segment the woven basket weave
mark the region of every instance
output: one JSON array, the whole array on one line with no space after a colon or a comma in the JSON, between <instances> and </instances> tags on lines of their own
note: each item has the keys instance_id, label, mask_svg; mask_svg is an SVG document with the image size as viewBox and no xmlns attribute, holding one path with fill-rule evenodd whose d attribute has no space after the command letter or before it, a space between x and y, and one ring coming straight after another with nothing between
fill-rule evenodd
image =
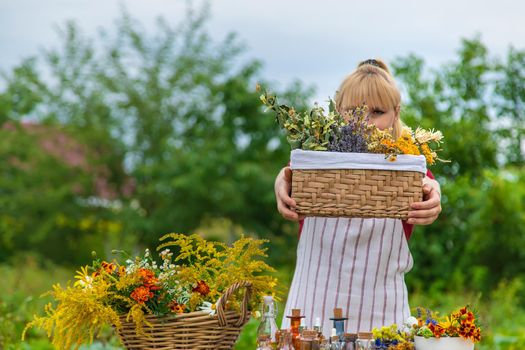
<instances>
[{"instance_id":1,"label":"woven basket weave","mask_svg":"<svg viewBox=\"0 0 525 350\"><path fill-rule=\"evenodd\" d=\"M342 217L381 218L396 218L407 219L410 203L422 200L422 181L424 174L420 172L412 171L377 170L335 169L309 170L293 169L292 197L297 203L296 209L298 214L308 216Z\"/></svg>"},{"instance_id":2,"label":"woven basket weave","mask_svg":"<svg viewBox=\"0 0 525 350\"><path fill-rule=\"evenodd\" d=\"M251 282L242 281L234 284L228 288L218 301L216 315L212 316L205 312L194 312L166 317L147 316L147 321L151 323L152 327L144 326L144 335L137 335L135 323L126 321L126 316L121 316L122 327L116 331L126 348L131 350L154 349L179 350L219 349L224 350L232 349L245 323L249 320L248 303L251 296ZM231 295L241 288L245 289L240 313L235 311L225 311L226 303Z\"/></svg>"}]
</instances>

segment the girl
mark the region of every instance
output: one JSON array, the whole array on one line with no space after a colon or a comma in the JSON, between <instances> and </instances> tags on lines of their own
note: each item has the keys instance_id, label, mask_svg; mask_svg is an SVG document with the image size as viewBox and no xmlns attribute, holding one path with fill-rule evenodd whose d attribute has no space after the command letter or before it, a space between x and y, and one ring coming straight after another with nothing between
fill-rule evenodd
<instances>
[{"instance_id":1,"label":"girl","mask_svg":"<svg viewBox=\"0 0 525 350\"><path fill-rule=\"evenodd\" d=\"M284 315L291 315L291 309L301 309L306 319L313 323L318 316L321 320L324 335L329 335L332 327L332 310L337 307L343 309L343 313L348 319L345 331L349 333L368 332L374 328L404 322L410 315L407 292L403 276L412 268L413 262L407 242L412 232L414 224L431 224L441 212L439 185L428 171L422 190L424 201L412 204L408 222L387 218L338 218L308 217L302 220L295 211L295 202L289 195L291 187L291 169L285 166L276 178L275 188L278 210L286 219L300 221L300 237L297 249L296 268L287 300ZM400 107L400 93L386 65L380 60L371 59L360 63L355 71L342 82L335 99L337 110L341 113L366 103L370 111L369 122L374 124L380 129L392 128L394 137L399 137L403 125L399 117ZM289 328L289 318L283 317L282 328Z\"/></svg>"}]
</instances>

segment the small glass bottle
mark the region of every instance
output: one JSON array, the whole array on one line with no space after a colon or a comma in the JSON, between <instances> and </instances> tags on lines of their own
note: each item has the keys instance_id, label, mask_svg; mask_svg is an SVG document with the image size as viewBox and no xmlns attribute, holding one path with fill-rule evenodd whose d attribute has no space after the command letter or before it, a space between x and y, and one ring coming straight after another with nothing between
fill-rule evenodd
<instances>
[{"instance_id":1,"label":"small glass bottle","mask_svg":"<svg viewBox=\"0 0 525 350\"><path fill-rule=\"evenodd\" d=\"M343 344L340 338L337 334L337 332L336 328L332 328L331 335L330 340L331 338L330 349L333 350L344 350L344 342Z\"/></svg>"},{"instance_id":2,"label":"small glass bottle","mask_svg":"<svg viewBox=\"0 0 525 350\"><path fill-rule=\"evenodd\" d=\"M320 344L319 349L322 350L331 350L330 344L328 340L323 338L324 339L320 340Z\"/></svg>"},{"instance_id":3,"label":"small glass bottle","mask_svg":"<svg viewBox=\"0 0 525 350\"><path fill-rule=\"evenodd\" d=\"M322 332L321 319L320 317L316 317L315 320L313 329L318 332L319 343L326 339L325 338Z\"/></svg>"},{"instance_id":4,"label":"small glass bottle","mask_svg":"<svg viewBox=\"0 0 525 350\"><path fill-rule=\"evenodd\" d=\"M313 329L319 332L321 332L321 319L320 317L316 317L315 320Z\"/></svg>"},{"instance_id":5,"label":"small glass bottle","mask_svg":"<svg viewBox=\"0 0 525 350\"><path fill-rule=\"evenodd\" d=\"M262 336L268 336L269 342L272 347L277 347L277 330L278 330L275 319L277 314L277 309L276 305L272 296L264 296L262 305L261 306L261 310L262 318L257 331L258 339Z\"/></svg>"},{"instance_id":6,"label":"small glass bottle","mask_svg":"<svg viewBox=\"0 0 525 350\"><path fill-rule=\"evenodd\" d=\"M356 341L356 350L372 350L374 349L374 345L373 334L370 332L358 332L358 337Z\"/></svg>"},{"instance_id":7,"label":"small glass bottle","mask_svg":"<svg viewBox=\"0 0 525 350\"><path fill-rule=\"evenodd\" d=\"M301 334L303 330L307 329L306 324L306 320L303 318L300 323L299 330L299 335Z\"/></svg>"},{"instance_id":8,"label":"small glass bottle","mask_svg":"<svg viewBox=\"0 0 525 350\"><path fill-rule=\"evenodd\" d=\"M290 331L286 330L281 330L279 343L277 347L277 350L295 350L295 348L293 345L292 338L292 334Z\"/></svg>"},{"instance_id":9,"label":"small glass bottle","mask_svg":"<svg viewBox=\"0 0 525 350\"><path fill-rule=\"evenodd\" d=\"M291 309L292 315L285 317L290 318L291 328L291 330L293 346L297 349L299 348L299 338L302 330L301 327L302 325L304 330L304 328L305 320L303 315L301 315L301 310L299 309Z\"/></svg>"},{"instance_id":10,"label":"small glass bottle","mask_svg":"<svg viewBox=\"0 0 525 350\"><path fill-rule=\"evenodd\" d=\"M333 313L334 313L334 317L330 318L330 320L333 320L334 326L333 326L336 330L336 335L340 337L340 340L344 339L343 338L345 327L345 321L349 319L347 318L342 316L342 309L340 308L334 308Z\"/></svg>"},{"instance_id":11,"label":"small glass bottle","mask_svg":"<svg viewBox=\"0 0 525 350\"><path fill-rule=\"evenodd\" d=\"M316 340L317 336L317 332L313 330L310 330L306 329L302 331L300 339L300 346L299 350L318 350L314 346L314 341Z\"/></svg>"},{"instance_id":12,"label":"small glass bottle","mask_svg":"<svg viewBox=\"0 0 525 350\"><path fill-rule=\"evenodd\" d=\"M256 350L273 350L273 349L270 345L270 337L267 335L259 335L257 339L257 346Z\"/></svg>"},{"instance_id":13,"label":"small glass bottle","mask_svg":"<svg viewBox=\"0 0 525 350\"><path fill-rule=\"evenodd\" d=\"M345 350L354 350L356 349L355 344L357 338L357 334L353 333L346 333L344 334L345 344Z\"/></svg>"}]
</instances>

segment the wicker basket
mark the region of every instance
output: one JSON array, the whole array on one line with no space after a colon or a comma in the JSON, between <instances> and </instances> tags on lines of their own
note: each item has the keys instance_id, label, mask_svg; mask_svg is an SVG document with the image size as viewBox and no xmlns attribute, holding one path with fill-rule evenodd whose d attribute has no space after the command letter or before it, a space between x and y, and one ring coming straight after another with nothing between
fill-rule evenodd
<instances>
[{"instance_id":1,"label":"wicker basket","mask_svg":"<svg viewBox=\"0 0 525 350\"><path fill-rule=\"evenodd\" d=\"M126 321L126 316L121 316L122 327L117 332L122 342L128 350L150 349L183 350L216 349L232 349L244 325L249 319L248 304L251 294L251 282L238 282L229 287L219 300L217 304L216 315L212 316L205 312L195 312L163 317L147 316L147 321L151 323L151 327L144 326L144 335L138 336L136 332L135 323ZM226 303L231 295L241 288L245 290L240 312L225 310Z\"/></svg>"},{"instance_id":2,"label":"wicker basket","mask_svg":"<svg viewBox=\"0 0 525 350\"><path fill-rule=\"evenodd\" d=\"M292 188L292 197L297 203L296 209L298 214L306 216L377 218L407 218L411 202L422 201L422 180L425 175L422 171L395 170L396 164L385 160L382 155L366 155L372 159L371 164L366 162L366 169L293 169ZM308 157L331 157L325 152L318 152L310 153L302 151L295 156ZM375 161L381 167L387 166L391 169L385 170L371 169ZM403 161L411 162L413 156L404 156ZM352 154L343 155L339 154L334 156L351 158ZM421 158L413 158L416 162L422 162ZM292 166L294 156L292 151Z\"/></svg>"}]
</instances>

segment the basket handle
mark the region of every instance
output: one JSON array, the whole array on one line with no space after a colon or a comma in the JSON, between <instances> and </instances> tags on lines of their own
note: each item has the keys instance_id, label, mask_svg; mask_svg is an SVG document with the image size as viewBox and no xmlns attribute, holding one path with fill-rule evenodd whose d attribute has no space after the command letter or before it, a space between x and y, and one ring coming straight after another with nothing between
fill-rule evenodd
<instances>
[{"instance_id":1,"label":"basket handle","mask_svg":"<svg viewBox=\"0 0 525 350\"><path fill-rule=\"evenodd\" d=\"M238 327L242 326L248 319L248 303L251 297L252 289L252 283L248 281L241 281L233 284L227 289L219 299L217 303L217 312L219 324L222 327L229 325L226 318L225 311L226 303L232 294L240 288L245 288L245 291L241 306L241 310L240 317L235 326Z\"/></svg>"}]
</instances>

